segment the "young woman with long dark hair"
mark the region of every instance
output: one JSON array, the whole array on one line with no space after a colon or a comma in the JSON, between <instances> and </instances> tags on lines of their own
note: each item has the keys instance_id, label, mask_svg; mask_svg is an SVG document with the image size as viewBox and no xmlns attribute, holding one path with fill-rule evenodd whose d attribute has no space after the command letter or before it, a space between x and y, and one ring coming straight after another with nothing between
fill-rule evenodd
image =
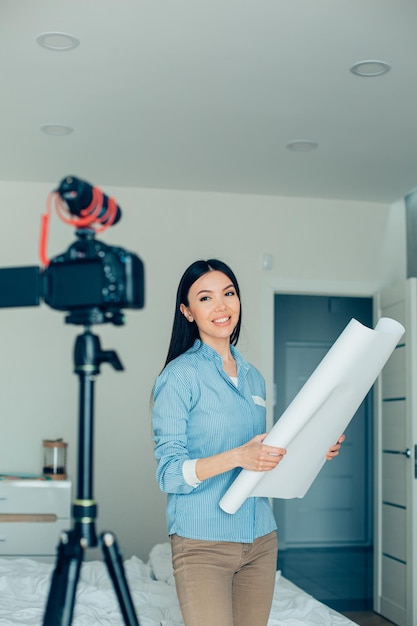
<instances>
[{"instance_id":1,"label":"young woman with long dark hair","mask_svg":"<svg viewBox=\"0 0 417 626\"><path fill-rule=\"evenodd\" d=\"M248 498L234 515L229 514L220 509L219 502L242 468L255 471L271 471L285 458L285 449L264 444L266 421L265 382L259 371L244 359L236 347L240 332L242 316L239 285L234 274L225 263L215 259L197 261L188 267L181 279L177 292L173 328L166 362L154 385L152 414L158 482L162 491L167 493L167 523L171 544L175 582L185 626L267 626L275 582L277 558L276 524L268 499L259 497ZM328 458L336 456L340 447L340 441L328 451Z\"/></svg>"}]
</instances>

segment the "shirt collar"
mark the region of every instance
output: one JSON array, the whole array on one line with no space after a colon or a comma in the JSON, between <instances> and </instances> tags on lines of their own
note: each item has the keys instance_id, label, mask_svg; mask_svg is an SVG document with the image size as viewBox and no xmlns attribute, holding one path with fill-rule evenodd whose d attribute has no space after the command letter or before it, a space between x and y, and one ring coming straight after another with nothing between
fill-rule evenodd
<instances>
[{"instance_id":1,"label":"shirt collar","mask_svg":"<svg viewBox=\"0 0 417 626\"><path fill-rule=\"evenodd\" d=\"M212 360L216 360L219 364L222 369L223 367L222 358L220 354L215 351L212 347L198 339L196 339L191 349L194 352L198 352L207 358ZM241 367L245 370L249 369L249 364L244 358L235 346L231 345L230 347L232 355L236 362L239 371Z\"/></svg>"}]
</instances>

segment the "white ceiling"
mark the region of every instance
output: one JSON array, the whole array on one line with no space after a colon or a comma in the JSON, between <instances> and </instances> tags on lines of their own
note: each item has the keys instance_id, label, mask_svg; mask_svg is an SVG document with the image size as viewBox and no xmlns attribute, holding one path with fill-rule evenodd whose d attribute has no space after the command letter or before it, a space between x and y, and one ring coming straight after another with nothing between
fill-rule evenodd
<instances>
[{"instance_id":1,"label":"white ceiling","mask_svg":"<svg viewBox=\"0 0 417 626\"><path fill-rule=\"evenodd\" d=\"M393 202L417 186L417 1L396 0L0 0L0 66L1 70L0 125L0 180L58 181L70 173L99 186L111 185L338 198ZM49 51L39 46L35 37L47 31L70 33L81 40L79 47L69 51ZM393 69L384 76L365 78L354 76L349 69L356 62L369 59L386 61ZM310 140L319 143L317 151L294 154L285 147L291 140ZM64 137L47 136L40 127L48 123L70 125L74 132Z\"/></svg>"}]
</instances>

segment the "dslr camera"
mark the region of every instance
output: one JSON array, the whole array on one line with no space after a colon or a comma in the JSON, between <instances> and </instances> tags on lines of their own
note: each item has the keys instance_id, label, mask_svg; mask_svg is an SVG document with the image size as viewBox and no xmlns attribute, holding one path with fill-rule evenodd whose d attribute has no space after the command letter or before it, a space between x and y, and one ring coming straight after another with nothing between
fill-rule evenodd
<instances>
[{"instance_id":1,"label":"dslr camera","mask_svg":"<svg viewBox=\"0 0 417 626\"><path fill-rule=\"evenodd\" d=\"M35 266L0 268L0 307L15 307L38 306L43 301L53 309L67 312L66 323L82 324L87 326L103 323L124 324L123 309L139 309L144 307L144 264L137 255L122 248L104 244L95 238L95 233L115 224L121 217L121 210L114 200L104 195L97 187L72 176L66 176L52 194L61 212L66 211L70 217L63 220L75 226L77 239L65 252L48 261L43 253L44 267ZM43 239L45 244L46 236L44 232Z\"/></svg>"}]
</instances>

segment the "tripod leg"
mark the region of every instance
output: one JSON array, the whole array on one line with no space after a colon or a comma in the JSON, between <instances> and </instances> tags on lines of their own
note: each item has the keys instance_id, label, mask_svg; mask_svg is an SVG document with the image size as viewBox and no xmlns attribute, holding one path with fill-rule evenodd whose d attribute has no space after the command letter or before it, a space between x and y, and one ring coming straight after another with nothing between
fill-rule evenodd
<instances>
[{"instance_id":1,"label":"tripod leg","mask_svg":"<svg viewBox=\"0 0 417 626\"><path fill-rule=\"evenodd\" d=\"M62 535L58 550L56 565L52 578L50 589L43 622L43 626L71 626L75 600L76 589L79 577L83 556L83 548L79 540L72 530Z\"/></svg>"},{"instance_id":2,"label":"tripod leg","mask_svg":"<svg viewBox=\"0 0 417 626\"><path fill-rule=\"evenodd\" d=\"M118 599L120 607L126 626L139 626L139 622L136 615L132 599L127 582L124 570L122 559L115 535L108 531L101 534L101 543L105 561Z\"/></svg>"}]
</instances>

